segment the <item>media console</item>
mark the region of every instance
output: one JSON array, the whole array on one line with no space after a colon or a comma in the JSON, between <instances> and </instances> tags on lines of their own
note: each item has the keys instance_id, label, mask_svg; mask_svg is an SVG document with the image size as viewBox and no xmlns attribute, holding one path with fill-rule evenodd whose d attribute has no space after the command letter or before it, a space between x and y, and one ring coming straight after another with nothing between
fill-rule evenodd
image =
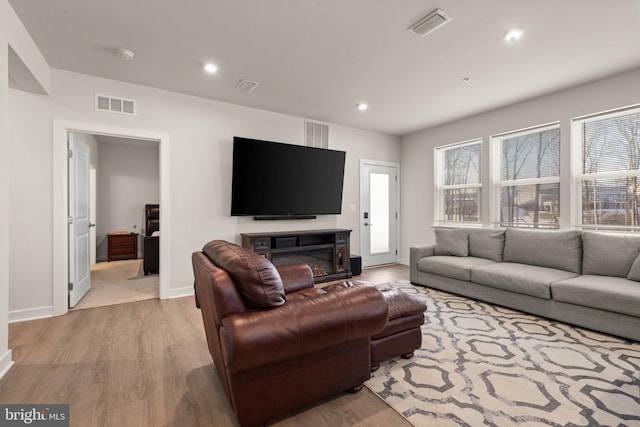
<instances>
[{"instance_id":1,"label":"media console","mask_svg":"<svg viewBox=\"0 0 640 427\"><path fill-rule=\"evenodd\" d=\"M307 263L312 269L316 283L342 279L351 278L352 274L350 264L350 229L326 229L322 230L314 230L262 233L242 233L242 246L266 257L276 266L297 263Z\"/></svg>"}]
</instances>

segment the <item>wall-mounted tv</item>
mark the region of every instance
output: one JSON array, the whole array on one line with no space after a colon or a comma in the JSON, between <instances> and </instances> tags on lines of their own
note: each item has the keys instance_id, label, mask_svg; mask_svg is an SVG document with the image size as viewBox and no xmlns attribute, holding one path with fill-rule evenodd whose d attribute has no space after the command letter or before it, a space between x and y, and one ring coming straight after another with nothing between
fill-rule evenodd
<instances>
[{"instance_id":1,"label":"wall-mounted tv","mask_svg":"<svg viewBox=\"0 0 640 427\"><path fill-rule=\"evenodd\" d=\"M253 216L257 219L276 219L309 217L341 213L345 159L346 152L238 137L234 137L233 154L232 190L231 216Z\"/></svg>"}]
</instances>

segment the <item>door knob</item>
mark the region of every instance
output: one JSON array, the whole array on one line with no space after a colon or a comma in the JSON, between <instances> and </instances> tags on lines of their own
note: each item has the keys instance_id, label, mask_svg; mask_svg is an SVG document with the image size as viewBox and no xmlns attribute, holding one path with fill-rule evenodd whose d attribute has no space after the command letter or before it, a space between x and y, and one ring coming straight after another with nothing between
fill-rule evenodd
<instances>
[{"instance_id":1,"label":"door knob","mask_svg":"<svg viewBox=\"0 0 640 427\"><path fill-rule=\"evenodd\" d=\"M97 225L94 223L89 223L89 228L94 227Z\"/></svg>"}]
</instances>

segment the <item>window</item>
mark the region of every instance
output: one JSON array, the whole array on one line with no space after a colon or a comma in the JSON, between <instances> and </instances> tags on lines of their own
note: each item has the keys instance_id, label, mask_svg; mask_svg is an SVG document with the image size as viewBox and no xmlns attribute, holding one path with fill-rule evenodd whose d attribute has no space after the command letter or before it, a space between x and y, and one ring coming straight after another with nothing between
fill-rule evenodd
<instances>
[{"instance_id":1,"label":"window","mask_svg":"<svg viewBox=\"0 0 640 427\"><path fill-rule=\"evenodd\" d=\"M560 162L560 131L558 123L500 135L492 138L492 147L495 161L493 169L494 197L493 221L504 227L558 228L560 200L559 195L560 180L559 176Z\"/></svg>"},{"instance_id":2,"label":"window","mask_svg":"<svg viewBox=\"0 0 640 427\"><path fill-rule=\"evenodd\" d=\"M460 223L480 223L481 169L481 139L473 141L442 147L435 148L436 168L436 210L435 217L437 223L443 224Z\"/></svg>"},{"instance_id":3,"label":"window","mask_svg":"<svg viewBox=\"0 0 640 427\"><path fill-rule=\"evenodd\" d=\"M639 207L640 187L640 107L636 106L612 112L604 113L574 120L574 146L577 150L576 165L577 225L584 228L640 230Z\"/></svg>"}]
</instances>

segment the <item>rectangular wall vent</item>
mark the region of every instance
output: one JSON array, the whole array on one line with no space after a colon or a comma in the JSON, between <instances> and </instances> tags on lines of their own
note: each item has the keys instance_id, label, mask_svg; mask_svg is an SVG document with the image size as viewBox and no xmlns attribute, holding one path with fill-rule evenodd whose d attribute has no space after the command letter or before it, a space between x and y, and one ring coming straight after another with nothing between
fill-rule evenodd
<instances>
[{"instance_id":1,"label":"rectangular wall vent","mask_svg":"<svg viewBox=\"0 0 640 427\"><path fill-rule=\"evenodd\" d=\"M452 18L440 9L436 9L425 17L409 28L408 27L408 31L420 37L423 37L450 21Z\"/></svg>"},{"instance_id":2,"label":"rectangular wall vent","mask_svg":"<svg viewBox=\"0 0 640 427\"><path fill-rule=\"evenodd\" d=\"M136 115L136 102L133 100L119 98L96 94L95 97L95 106L96 110L101 111L111 112L132 115Z\"/></svg>"},{"instance_id":3,"label":"rectangular wall vent","mask_svg":"<svg viewBox=\"0 0 640 427\"><path fill-rule=\"evenodd\" d=\"M328 140L329 126L325 124L318 123L309 121L305 121L305 144L310 147L323 148L328 149Z\"/></svg>"}]
</instances>

